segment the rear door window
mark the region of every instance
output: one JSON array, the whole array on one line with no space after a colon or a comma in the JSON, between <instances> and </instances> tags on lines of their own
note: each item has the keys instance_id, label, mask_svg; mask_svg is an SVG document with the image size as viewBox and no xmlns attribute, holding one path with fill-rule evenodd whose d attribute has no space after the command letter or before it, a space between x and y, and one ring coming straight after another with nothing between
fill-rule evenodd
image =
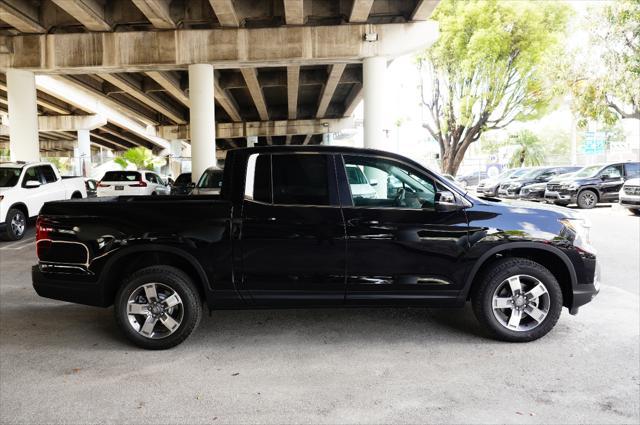
<instances>
[{"instance_id":1,"label":"rear door window","mask_svg":"<svg viewBox=\"0 0 640 425\"><path fill-rule=\"evenodd\" d=\"M102 181L130 182L132 182L140 180L140 173L133 171L110 171L105 173L104 178L103 176Z\"/></svg>"},{"instance_id":2,"label":"rear door window","mask_svg":"<svg viewBox=\"0 0 640 425\"><path fill-rule=\"evenodd\" d=\"M280 154L272 156L273 204L304 205L330 205L330 191L328 167L328 159L326 155L316 154Z\"/></svg>"}]
</instances>

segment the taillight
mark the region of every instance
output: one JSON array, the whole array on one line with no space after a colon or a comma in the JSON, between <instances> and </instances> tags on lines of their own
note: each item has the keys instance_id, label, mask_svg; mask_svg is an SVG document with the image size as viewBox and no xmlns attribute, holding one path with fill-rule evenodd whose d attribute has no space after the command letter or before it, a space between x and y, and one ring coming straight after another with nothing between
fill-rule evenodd
<instances>
[{"instance_id":1,"label":"taillight","mask_svg":"<svg viewBox=\"0 0 640 425\"><path fill-rule=\"evenodd\" d=\"M109 187L109 185L105 184L100 181L97 183L97 187Z\"/></svg>"},{"instance_id":2,"label":"taillight","mask_svg":"<svg viewBox=\"0 0 640 425\"><path fill-rule=\"evenodd\" d=\"M141 181L141 180L134 184L131 184L130 187L147 187L147 183L145 181Z\"/></svg>"},{"instance_id":3,"label":"taillight","mask_svg":"<svg viewBox=\"0 0 640 425\"><path fill-rule=\"evenodd\" d=\"M45 222L43 218L39 216L38 217L36 221L36 240L49 239L50 237L50 228L47 227Z\"/></svg>"}]
</instances>

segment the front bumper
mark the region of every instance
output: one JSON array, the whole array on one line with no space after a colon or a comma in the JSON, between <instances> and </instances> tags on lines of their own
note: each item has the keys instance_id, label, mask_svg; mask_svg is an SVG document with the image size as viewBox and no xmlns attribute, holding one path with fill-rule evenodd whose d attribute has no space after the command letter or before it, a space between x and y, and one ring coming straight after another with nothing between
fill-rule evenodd
<instances>
[{"instance_id":1,"label":"front bumper","mask_svg":"<svg viewBox=\"0 0 640 425\"><path fill-rule=\"evenodd\" d=\"M556 191L552 191L546 190L544 196L545 201L557 204L566 205L573 203L576 203L577 199L577 192L575 191L564 190Z\"/></svg>"},{"instance_id":2,"label":"front bumper","mask_svg":"<svg viewBox=\"0 0 640 425\"><path fill-rule=\"evenodd\" d=\"M57 300L101 307L107 307L112 304L108 300L104 286L98 281L92 281L88 280L86 275L82 275L61 273L43 273L38 265L32 266L32 283L36 293L40 296Z\"/></svg>"},{"instance_id":3,"label":"front bumper","mask_svg":"<svg viewBox=\"0 0 640 425\"><path fill-rule=\"evenodd\" d=\"M625 194L624 192L620 192L619 197L619 202L621 206L631 209L640 209L640 196L630 195Z\"/></svg>"},{"instance_id":4,"label":"front bumper","mask_svg":"<svg viewBox=\"0 0 640 425\"><path fill-rule=\"evenodd\" d=\"M486 195L493 197L497 196L498 192L498 187L496 186L478 186L476 189L477 194Z\"/></svg>"},{"instance_id":5,"label":"front bumper","mask_svg":"<svg viewBox=\"0 0 640 425\"><path fill-rule=\"evenodd\" d=\"M543 201L545 198L545 190L529 191L521 190L519 198L523 200L536 201Z\"/></svg>"},{"instance_id":6,"label":"front bumper","mask_svg":"<svg viewBox=\"0 0 640 425\"><path fill-rule=\"evenodd\" d=\"M590 302L599 293L601 284L601 272L600 263L596 261L593 282L588 284L578 284L576 288L573 289L573 300L569 308L570 314L575 315L580 307Z\"/></svg>"}]
</instances>

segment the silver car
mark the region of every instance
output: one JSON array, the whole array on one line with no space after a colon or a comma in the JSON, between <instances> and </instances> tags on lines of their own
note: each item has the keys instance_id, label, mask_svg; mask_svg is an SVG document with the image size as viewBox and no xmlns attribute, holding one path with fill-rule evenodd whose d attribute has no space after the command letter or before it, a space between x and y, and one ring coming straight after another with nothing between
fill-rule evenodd
<instances>
[{"instance_id":1,"label":"silver car","mask_svg":"<svg viewBox=\"0 0 640 425\"><path fill-rule=\"evenodd\" d=\"M191 194L194 195L219 195L221 190L223 178L223 169L218 168L214 167L210 167L205 170L200 178L197 183Z\"/></svg>"},{"instance_id":2,"label":"silver car","mask_svg":"<svg viewBox=\"0 0 640 425\"><path fill-rule=\"evenodd\" d=\"M640 178L634 178L626 181L619 192L619 201L620 205L628 209L636 215L640 215Z\"/></svg>"}]
</instances>

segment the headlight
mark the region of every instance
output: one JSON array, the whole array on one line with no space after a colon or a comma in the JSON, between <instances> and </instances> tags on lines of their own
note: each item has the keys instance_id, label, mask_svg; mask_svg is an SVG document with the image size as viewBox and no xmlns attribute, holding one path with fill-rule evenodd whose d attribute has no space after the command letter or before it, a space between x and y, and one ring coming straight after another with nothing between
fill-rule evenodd
<instances>
[{"instance_id":1,"label":"headlight","mask_svg":"<svg viewBox=\"0 0 640 425\"><path fill-rule=\"evenodd\" d=\"M516 183L512 183L510 186L511 189L518 189L522 187L522 184Z\"/></svg>"},{"instance_id":2,"label":"headlight","mask_svg":"<svg viewBox=\"0 0 640 425\"><path fill-rule=\"evenodd\" d=\"M575 183L571 183L567 185L564 185L565 188L570 190L574 190L578 188L579 186L579 184Z\"/></svg>"},{"instance_id":3,"label":"headlight","mask_svg":"<svg viewBox=\"0 0 640 425\"><path fill-rule=\"evenodd\" d=\"M565 226L566 233L565 236L577 247L592 254L596 254L595 248L590 245L590 234L591 222L584 218L566 218L558 220Z\"/></svg>"}]
</instances>

